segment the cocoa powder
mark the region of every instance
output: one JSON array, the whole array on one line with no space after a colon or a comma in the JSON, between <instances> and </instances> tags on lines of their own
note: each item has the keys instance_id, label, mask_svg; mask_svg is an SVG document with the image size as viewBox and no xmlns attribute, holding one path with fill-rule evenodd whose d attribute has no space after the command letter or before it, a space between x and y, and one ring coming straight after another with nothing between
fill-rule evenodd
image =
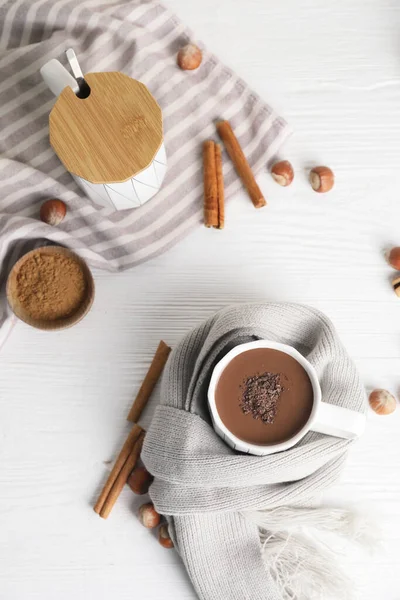
<instances>
[{"instance_id":1,"label":"cocoa powder","mask_svg":"<svg viewBox=\"0 0 400 600\"><path fill-rule=\"evenodd\" d=\"M16 278L16 292L18 300L24 310L34 319L49 321L67 317L75 312L82 302L86 293L86 281L79 263L71 257L58 254L46 254L38 252L34 254L21 265Z\"/></svg>"}]
</instances>

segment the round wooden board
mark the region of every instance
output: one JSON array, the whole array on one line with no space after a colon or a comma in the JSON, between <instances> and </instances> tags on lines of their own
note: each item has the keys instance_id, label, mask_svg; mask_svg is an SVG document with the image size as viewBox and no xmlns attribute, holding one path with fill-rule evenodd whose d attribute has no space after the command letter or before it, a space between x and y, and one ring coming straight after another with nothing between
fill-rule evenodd
<instances>
[{"instance_id":1,"label":"round wooden board","mask_svg":"<svg viewBox=\"0 0 400 600\"><path fill-rule=\"evenodd\" d=\"M50 142L54 150L68 171L93 183L123 182L129 179L150 165L162 143L163 138L161 109L145 85L119 72L88 73L85 78L91 90L90 96L83 99L78 98L70 87L66 87L58 99L50 114Z\"/></svg>"}]
</instances>

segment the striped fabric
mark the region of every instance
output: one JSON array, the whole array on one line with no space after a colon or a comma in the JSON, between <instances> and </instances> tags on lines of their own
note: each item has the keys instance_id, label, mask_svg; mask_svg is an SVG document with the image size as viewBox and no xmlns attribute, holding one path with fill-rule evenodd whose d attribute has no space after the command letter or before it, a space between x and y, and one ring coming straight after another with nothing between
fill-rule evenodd
<instances>
[{"instance_id":1,"label":"striped fabric","mask_svg":"<svg viewBox=\"0 0 400 600\"><path fill-rule=\"evenodd\" d=\"M91 266L112 270L126 269L157 255L177 242L202 220L202 182L201 141L215 135L215 118L230 119L254 171L260 169L276 152L289 132L285 122L212 54L205 49L203 63L196 72L182 72L176 65L176 55L179 48L194 36L167 8L151 0L13 0L0 0L0 182L0 260L4 297L0 305L0 325L5 322L4 281L11 266L21 254L45 241L64 245L78 252ZM168 170L162 189L152 200L139 208L117 212L93 205L63 166L50 147L48 137L48 117L55 100L41 79L39 69L49 58L57 58L66 65L65 50L74 47L84 72L119 70L145 83L158 101L163 111ZM50 197L58 197L68 204L68 216L59 227L53 228L40 222L38 216L40 204ZM224 171L228 198L241 185L231 165L226 159Z\"/></svg>"}]
</instances>

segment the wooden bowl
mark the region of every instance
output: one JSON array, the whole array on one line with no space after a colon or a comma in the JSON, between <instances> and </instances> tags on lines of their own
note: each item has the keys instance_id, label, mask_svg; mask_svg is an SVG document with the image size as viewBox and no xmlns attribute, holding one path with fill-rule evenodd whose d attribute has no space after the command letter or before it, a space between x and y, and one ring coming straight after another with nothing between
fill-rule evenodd
<instances>
[{"instance_id":1,"label":"wooden bowl","mask_svg":"<svg viewBox=\"0 0 400 600\"><path fill-rule=\"evenodd\" d=\"M90 270L84 260L72 251L60 246L48 246L35 249L29 252L19 259L12 269L8 277L6 288L6 293L9 306L15 315L21 320L35 328L43 330L61 330L72 326L82 320L89 311L93 303L94 297L94 281ZM38 253L46 255L59 255L69 257L75 260L79 265L83 273L86 283L86 293L84 298L81 303L73 313L65 317L52 320L36 319L31 316L19 302L17 294L17 276L20 268L31 256Z\"/></svg>"}]
</instances>

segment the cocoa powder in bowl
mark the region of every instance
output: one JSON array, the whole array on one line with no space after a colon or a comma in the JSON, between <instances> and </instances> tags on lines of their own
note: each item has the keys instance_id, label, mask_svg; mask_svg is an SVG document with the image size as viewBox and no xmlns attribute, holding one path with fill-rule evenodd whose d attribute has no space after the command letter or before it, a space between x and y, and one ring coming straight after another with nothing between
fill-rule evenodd
<instances>
[{"instance_id":1,"label":"cocoa powder in bowl","mask_svg":"<svg viewBox=\"0 0 400 600\"><path fill-rule=\"evenodd\" d=\"M45 247L33 251L24 256L14 267L10 275L7 287L7 294L10 305L16 315L29 324L44 329L58 329L72 325L83 317L90 307L93 297L93 280L88 268L82 259L67 249L59 247Z\"/></svg>"}]
</instances>

